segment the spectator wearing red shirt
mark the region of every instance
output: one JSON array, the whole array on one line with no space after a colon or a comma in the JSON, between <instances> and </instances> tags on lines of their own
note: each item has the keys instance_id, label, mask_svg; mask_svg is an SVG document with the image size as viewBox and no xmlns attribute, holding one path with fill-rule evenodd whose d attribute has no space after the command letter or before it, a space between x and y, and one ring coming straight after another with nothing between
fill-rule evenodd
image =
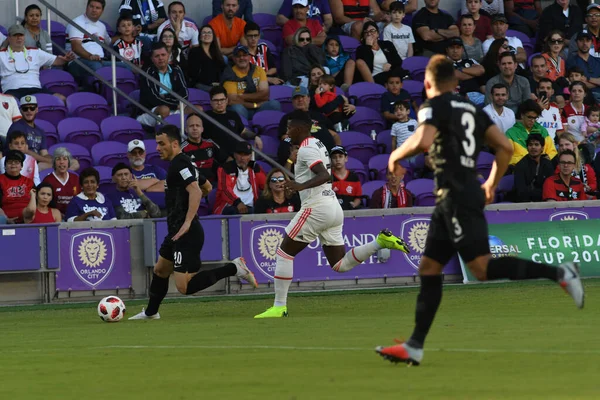
<instances>
[{"instance_id":1,"label":"spectator wearing red shirt","mask_svg":"<svg viewBox=\"0 0 600 400\"><path fill-rule=\"evenodd\" d=\"M279 168L273 168L268 174L266 178L266 183L261 195L255 204L254 210L255 214L272 213L286 213L299 211L301 206L299 197L297 192L290 196L287 196L284 187L284 183L290 180Z\"/></svg>"},{"instance_id":2,"label":"spectator wearing red shirt","mask_svg":"<svg viewBox=\"0 0 600 400\"><path fill-rule=\"evenodd\" d=\"M307 27L311 34L312 40L312 44L319 46L323 44L326 38L326 33L323 27L319 21L315 19L308 19L308 13L309 9L308 0L292 0L293 14L293 18L287 21L282 28L282 33L286 46L291 46L293 43L294 35L299 28L303 27Z\"/></svg>"},{"instance_id":3,"label":"spectator wearing red shirt","mask_svg":"<svg viewBox=\"0 0 600 400\"><path fill-rule=\"evenodd\" d=\"M347 151L341 146L335 146L330 153L332 165L332 176L333 180L332 185L334 191L343 210L352 210L361 208L362 186L358 177L354 172L346 169L346 164L348 161Z\"/></svg>"},{"instance_id":4,"label":"spectator wearing red shirt","mask_svg":"<svg viewBox=\"0 0 600 400\"><path fill-rule=\"evenodd\" d=\"M565 150L559 154L559 173L546 179L543 186L543 201L564 201L587 200L584 186L580 179L572 176L576 161L576 156L574 152L570 150Z\"/></svg>"},{"instance_id":5,"label":"spectator wearing red shirt","mask_svg":"<svg viewBox=\"0 0 600 400\"><path fill-rule=\"evenodd\" d=\"M30 200L30 192L34 185L33 180L21 175L20 172L26 156L20 151L16 150L10 150L6 153L5 160L5 166L6 172L0 176L0 206L7 218L8 223L23 223L23 211L27 206Z\"/></svg>"},{"instance_id":6,"label":"spectator wearing red shirt","mask_svg":"<svg viewBox=\"0 0 600 400\"><path fill-rule=\"evenodd\" d=\"M492 36L491 23L491 19L486 15L480 14L480 10L482 6L482 0L466 0L467 9L472 16L475 23L475 27L474 36L483 42Z\"/></svg>"},{"instance_id":7,"label":"spectator wearing red shirt","mask_svg":"<svg viewBox=\"0 0 600 400\"><path fill-rule=\"evenodd\" d=\"M388 171L386 175L387 180L386 184L372 193L369 203L369 208L374 209L403 208L408 207L412 207L413 203L412 196L404 186L403 176L395 176L392 172Z\"/></svg>"},{"instance_id":8,"label":"spectator wearing red shirt","mask_svg":"<svg viewBox=\"0 0 600 400\"><path fill-rule=\"evenodd\" d=\"M81 188L78 175L68 170L72 167L73 159L71 153L64 147L59 147L54 150L53 155L53 172L48 175L44 178L43 182L48 183L53 187L53 197L55 201L57 209L64 215L69 204L73 197L81 193Z\"/></svg>"},{"instance_id":9,"label":"spectator wearing red shirt","mask_svg":"<svg viewBox=\"0 0 600 400\"><path fill-rule=\"evenodd\" d=\"M203 122L201 118L198 114L192 113L187 116L186 123L186 129L187 139L181 145L182 151L188 155L197 168L201 175L211 182L212 186L216 185L217 175L217 170L220 165L224 164L228 156L226 152L222 152L217 144L209 139L205 139L201 136L204 131Z\"/></svg>"}]
</instances>

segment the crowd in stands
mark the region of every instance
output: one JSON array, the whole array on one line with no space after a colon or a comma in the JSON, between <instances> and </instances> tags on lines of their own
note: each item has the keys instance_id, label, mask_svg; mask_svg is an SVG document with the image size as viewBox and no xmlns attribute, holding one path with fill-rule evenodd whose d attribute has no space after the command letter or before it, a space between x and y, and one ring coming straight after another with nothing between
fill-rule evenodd
<instances>
[{"instance_id":1,"label":"crowd in stands","mask_svg":"<svg viewBox=\"0 0 600 400\"><path fill-rule=\"evenodd\" d=\"M298 148L286 137L290 112L307 112L313 121L312 133L330 150L333 187L344 210L433 205L432 187L433 167L427 153L403 162L404 178L387 173L387 155L417 131L417 113L424 96L422 77L429 55L444 53L454 64L459 84L455 90L484 110L509 138L515 149L509 172L498 191L499 202L561 201L595 199L598 195L600 118L600 5L557 0L543 9L539 0L464 0L457 16L444 11L451 0L426 0L419 10L417 0L283 0L276 15L254 13L252 0L212 0L212 12L200 25L188 16L192 2L173 1L166 8L160 0L122 0L114 28L103 22L106 0L87 0L83 12L61 31L46 32L40 6L28 5L22 23L8 27L6 36L0 33L0 157L0 223L36 223L115 219L152 218L164 215L165 163L158 158L152 140L156 126L184 121L183 149L215 188L201 206L201 215L293 212L299 209L299 198L284 191L285 171L262 160L255 150L268 154L292 172ZM119 123L108 124L112 94L90 74L111 65L110 55L98 42L108 45L124 59L143 70L162 85L139 74L127 63L119 61L120 87L138 99L145 111L119 100ZM85 114L73 99L78 91L101 98L94 109L106 110L105 114ZM482 180L489 176L493 154L483 151L476 166ZM70 118L89 119L82 136L64 128ZM62 35L67 52L62 52L51 43ZM182 108L174 92L196 106ZM223 128L233 132L239 139L224 133ZM117 132L125 120L129 128ZM58 82L47 78L60 73Z\"/></svg>"}]
</instances>

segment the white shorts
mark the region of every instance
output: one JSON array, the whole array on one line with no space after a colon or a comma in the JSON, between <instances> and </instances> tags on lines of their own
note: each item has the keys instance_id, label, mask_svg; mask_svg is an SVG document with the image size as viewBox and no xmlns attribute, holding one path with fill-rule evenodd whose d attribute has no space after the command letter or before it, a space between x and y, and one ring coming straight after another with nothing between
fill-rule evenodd
<instances>
[{"instance_id":1,"label":"white shorts","mask_svg":"<svg viewBox=\"0 0 600 400\"><path fill-rule=\"evenodd\" d=\"M315 239L319 238L321 245L332 246L344 245L343 232L343 225L344 217L343 210L336 201L335 203L320 205L314 208L306 208L302 207L288 225L285 230L288 236L295 241L307 243L312 243Z\"/></svg>"}]
</instances>

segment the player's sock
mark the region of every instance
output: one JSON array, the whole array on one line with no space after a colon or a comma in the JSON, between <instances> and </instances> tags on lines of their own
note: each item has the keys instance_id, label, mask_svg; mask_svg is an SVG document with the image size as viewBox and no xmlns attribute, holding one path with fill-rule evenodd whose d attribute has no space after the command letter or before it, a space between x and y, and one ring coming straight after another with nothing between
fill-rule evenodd
<instances>
[{"instance_id":1,"label":"player's sock","mask_svg":"<svg viewBox=\"0 0 600 400\"><path fill-rule=\"evenodd\" d=\"M556 282L563 278L564 272L561 268L538 263L531 261L514 257L502 257L489 260L487 268L487 280L507 279L514 280L521 280L545 278L552 280Z\"/></svg>"},{"instance_id":2,"label":"player's sock","mask_svg":"<svg viewBox=\"0 0 600 400\"><path fill-rule=\"evenodd\" d=\"M410 346L419 349L423 347L425 339L433 322L436 313L442 298L442 275L434 275L432 276L420 276L421 282L420 291L417 299L415 319L415 327L410 339L406 342Z\"/></svg>"},{"instance_id":3,"label":"player's sock","mask_svg":"<svg viewBox=\"0 0 600 400\"><path fill-rule=\"evenodd\" d=\"M237 266L232 263L228 263L220 267L208 270L202 270L195 274L190 280L187 286L186 295L190 295L209 287L213 285L220 280L227 277L234 276L237 274L238 270Z\"/></svg>"},{"instance_id":4,"label":"player's sock","mask_svg":"<svg viewBox=\"0 0 600 400\"><path fill-rule=\"evenodd\" d=\"M382 248L375 240L370 242L363 245L359 246L353 248L345 254L343 258L335 264L332 268L335 271L341 273L346 272L352 269L363 262Z\"/></svg>"},{"instance_id":5,"label":"player's sock","mask_svg":"<svg viewBox=\"0 0 600 400\"><path fill-rule=\"evenodd\" d=\"M162 301L168 292L169 278L163 278L153 273L153 277L150 285L149 294L149 300L145 313L148 317L156 314Z\"/></svg>"},{"instance_id":6,"label":"player's sock","mask_svg":"<svg viewBox=\"0 0 600 400\"><path fill-rule=\"evenodd\" d=\"M293 276L293 263L294 257L287 254L282 250L278 248L276 259L276 267L274 276L275 296L274 306L285 306L287 303L287 297L289 289Z\"/></svg>"}]
</instances>

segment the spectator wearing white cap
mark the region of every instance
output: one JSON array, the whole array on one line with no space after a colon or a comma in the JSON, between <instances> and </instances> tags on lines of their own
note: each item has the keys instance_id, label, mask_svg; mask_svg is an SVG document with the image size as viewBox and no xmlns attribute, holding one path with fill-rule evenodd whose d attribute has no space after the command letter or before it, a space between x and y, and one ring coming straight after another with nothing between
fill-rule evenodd
<instances>
[{"instance_id":1,"label":"spectator wearing white cap","mask_svg":"<svg viewBox=\"0 0 600 400\"><path fill-rule=\"evenodd\" d=\"M137 180L139 189L146 192L164 192L164 189L166 177L166 171L163 169L157 166L146 164L145 165L146 153L144 142L136 139L129 142L127 149L127 156L129 160L133 175Z\"/></svg>"},{"instance_id":2,"label":"spectator wearing white cap","mask_svg":"<svg viewBox=\"0 0 600 400\"><path fill-rule=\"evenodd\" d=\"M299 28L303 27L307 27L310 31L313 45L321 46L324 42L327 35L323 26L317 19L312 19L308 17L309 7L308 0L292 0L292 4L293 18L289 19L284 25L282 29L282 33L286 46L293 45L294 35Z\"/></svg>"},{"instance_id":3,"label":"spectator wearing white cap","mask_svg":"<svg viewBox=\"0 0 600 400\"><path fill-rule=\"evenodd\" d=\"M0 52L0 75L2 88L4 93L12 95L17 98L42 92L52 94L47 89L42 88L39 76L40 69L43 67L56 66L61 66L74 59L74 54L70 52L63 56L56 56L39 49L31 48L25 48L25 28L21 25L13 25L9 28L8 47ZM65 97L57 93L53 94L64 101Z\"/></svg>"},{"instance_id":4,"label":"spectator wearing white cap","mask_svg":"<svg viewBox=\"0 0 600 400\"><path fill-rule=\"evenodd\" d=\"M35 124L35 119L38 112L38 105L36 97L32 95L28 95L20 98L20 110L23 117L12 124L8 130L8 134L14 131L19 131L25 133L28 146L28 150L23 153L35 158L41 171L52 167L52 158L48 152L48 147L46 143L46 135L44 130ZM76 170L80 167L76 160L72 169Z\"/></svg>"},{"instance_id":5,"label":"spectator wearing white cap","mask_svg":"<svg viewBox=\"0 0 600 400\"><path fill-rule=\"evenodd\" d=\"M0 93L0 158L3 152L6 145L6 137L10 127L15 122L22 118L16 99L12 96Z\"/></svg>"}]
</instances>

